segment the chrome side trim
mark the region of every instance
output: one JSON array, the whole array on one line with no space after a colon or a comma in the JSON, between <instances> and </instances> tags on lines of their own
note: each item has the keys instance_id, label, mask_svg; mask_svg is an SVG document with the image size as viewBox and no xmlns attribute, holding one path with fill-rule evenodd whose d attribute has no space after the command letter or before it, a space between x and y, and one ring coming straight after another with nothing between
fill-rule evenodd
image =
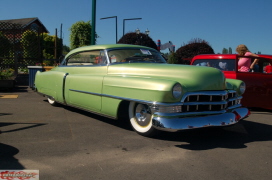
<instances>
[{"instance_id":1,"label":"chrome side trim","mask_svg":"<svg viewBox=\"0 0 272 180\"><path fill-rule=\"evenodd\" d=\"M210 111L194 112L186 112L172 113L168 113L154 112L154 117L170 117L168 118L177 117L182 117L197 116L195 115L200 116L205 116L215 114L220 114L228 112L226 110L222 110L220 111Z\"/></svg>"},{"instance_id":2,"label":"chrome side trim","mask_svg":"<svg viewBox=\"0 0 272 180\"><path fill-rule=\"evenodd\" d=\"M106 97L123 100L131 101L140 103L155 106L173 106L190 105L209 104L215 104L213 105L220 104L227 104L228 101L222 102L208 102L210 103L202 102L185 102L187 103L182 102L170 103L165 103L152 101L148 101L136 99L120 97L121 96L116 96L105 94L91 92L78 90L72 89L68 89L71 91L88 94L99 96ZM217 95L225 95L229 92L225 91L199 91L201 92L197 92L185 93L184 97L182 98L183 100L189 95L195 95L199 94L204 95L212 95L210 94ZM242 96L240 96L235 99L242 99Z\"/></svg>"},{"instance_id":3,"label":"chrome side trim","mask_svg":"<svg viewBox=\"0 0 272 180\"><path fill-rule=\"evenodd\" d=\"M223 100L225 101L213 102L186 102L182 104L184 105L224 105L228 103L228 101Z\"/></svg>"},{"instance_id":4,"label":"chrome side trim","mask_svg":"<svg viewBox=\"0 0 272 180\"><path fill-rule=\"evenodd\" d=\"M172 106L177 105L181 105L183 104L179 102L177 103L159 103L151 101L139 100L138 99L126 98L118 96L116 96L105 94L90 92L78 90L72 89L68 89L71 91L82 93L94 95L99 96L112 98L117 99L131 101L140 103L150 105L156 104L157 105Z\"/></svg>"}]
</instances>

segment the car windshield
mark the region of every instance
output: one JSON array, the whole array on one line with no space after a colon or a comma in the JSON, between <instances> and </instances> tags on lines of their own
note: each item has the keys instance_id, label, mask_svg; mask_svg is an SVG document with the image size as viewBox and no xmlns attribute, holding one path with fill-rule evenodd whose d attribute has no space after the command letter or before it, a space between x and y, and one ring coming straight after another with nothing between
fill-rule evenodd
<instances>
[{"instance_id":1,"label":"car windshield","mask_svg":"<svg viewBox=\"0 0 272 180\"><path fill-rule=\"evenodd\" d=\"M148 49L141 48L128 48L126 49L116 49L108 50L108 54L110 62L111 63L137 63L141 62L146 63L166 63L165 59L163 58L159 52Z\"/></svg>"},{"instance_id":2,"label":"car windshield","mask_svg":"<svg viewBox=\"0 0 272 180\"><path fill-rule=\"evenodd\" d=\"M193 65L200 66L204 66L213 67L219 69L223 71L235 71L235 60L233 59L198 59L200 60L195 60L193 63Z\"/></svg>"}]
</instances>

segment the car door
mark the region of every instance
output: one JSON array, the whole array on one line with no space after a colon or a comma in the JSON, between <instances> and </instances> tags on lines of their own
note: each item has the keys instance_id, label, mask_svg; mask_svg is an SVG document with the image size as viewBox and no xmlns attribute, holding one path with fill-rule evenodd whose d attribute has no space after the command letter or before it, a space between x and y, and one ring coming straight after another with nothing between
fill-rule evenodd
<instances>
[{"instance_id":1,"label":"car door","mask_svg":"<svg viewBox=\"0 0 272 180\"><path fill-rule=\"evenodd\" d=\"M267 74L263 72L263 68L267 65L270 60L266 59L260 59L259 63L258 64L259 67L257 68L258 70L254 72L241 72L237 71L237 77L235 78L242 80L246 83L246 88L247 86L246 92L244 95L244 103L242 99L242 101L243 105L251 107L272 108L272 103L271 105L272 97L272 74Z\"/></svg>"},{"instance_id":2,"label":"car door","mask_svg":"<svg viewBox=\"0 0 272 180\"><path fill-rule=\"evenodd\" d=\"M81 52L73 55L67 59L67 70L69 74L66 78L65 83L65 95L66 103L69 105L97 112L101 111L101 95L102 91L103 79L107 72L107 66L106 57L103 50L99 51L97 50L95 51Z\"/></svg>"}]
</instances>

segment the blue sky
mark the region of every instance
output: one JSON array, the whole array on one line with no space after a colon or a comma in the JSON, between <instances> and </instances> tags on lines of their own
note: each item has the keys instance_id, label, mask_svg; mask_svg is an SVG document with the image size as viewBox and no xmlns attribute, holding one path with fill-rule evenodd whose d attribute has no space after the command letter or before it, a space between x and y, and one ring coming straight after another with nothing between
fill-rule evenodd
<instances>
[{"instance_id":1,"label":"blue sky","mask_svg":"<svg viewBox=\"0 0 272 180\"><path fill-rule=\"evenodd\" d=\"M159 38L163 44L171 40L177 49L189 41L194 38L200 38L208 41L216 53L221 53L223 48L232 48L234 53L237 45L245 43L252 52L256 52L260 51L263 54L272 54L272 13L271 9L272 5L272 0L172 0L168 1L164 0L96 0L96 31L99 36L97 44L110 44L115 43L115 18L110 19L100 20L100 18L114 16L118 16L118 39L122 38L123 30L123 19L136 18L142 18L142 20L133 20L125 22L125 32L131 32L138 28L143 32L148 28L150 32L150 36L156 43ZM51 36L55 34L55 28L59 30L62 23L63 29L64 44L69 45L69 37L70 33L69 28L78 21L88 21L92 19L92 0L48 0L44 1L38 0L0 0L1 4L0 9L0 20L38 17L50 32Z\"/></svg>"}]
</instances>

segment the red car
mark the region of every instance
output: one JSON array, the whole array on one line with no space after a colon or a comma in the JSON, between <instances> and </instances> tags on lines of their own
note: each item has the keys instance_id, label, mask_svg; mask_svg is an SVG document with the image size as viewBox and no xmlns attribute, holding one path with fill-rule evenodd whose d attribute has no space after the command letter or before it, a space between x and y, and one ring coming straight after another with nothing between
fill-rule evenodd
<instances>
[{"instance_id":1,"label":"red car","mask_svg":"<svg viewBox=\"0 0 272 180\"><path fill-rule=\"evenodd\" d=\"M223 71L226 77L226 78L243 80L246 84L246 91L243 96L242 103L244 106L251 107L255 107L268 109L272 109L272 74L266 69L271 69L271 67L265 68L272 65L272 55L259 55L259 60L258 64L254 66L252 72L238 72L238 61L241 56L234 54L208 54L206 55L198 55L193 58L190 65L203 66L207 66L217 68ZM255 58L252 58L252 62L253 62Z\"/></svg>"}]
</instances>

